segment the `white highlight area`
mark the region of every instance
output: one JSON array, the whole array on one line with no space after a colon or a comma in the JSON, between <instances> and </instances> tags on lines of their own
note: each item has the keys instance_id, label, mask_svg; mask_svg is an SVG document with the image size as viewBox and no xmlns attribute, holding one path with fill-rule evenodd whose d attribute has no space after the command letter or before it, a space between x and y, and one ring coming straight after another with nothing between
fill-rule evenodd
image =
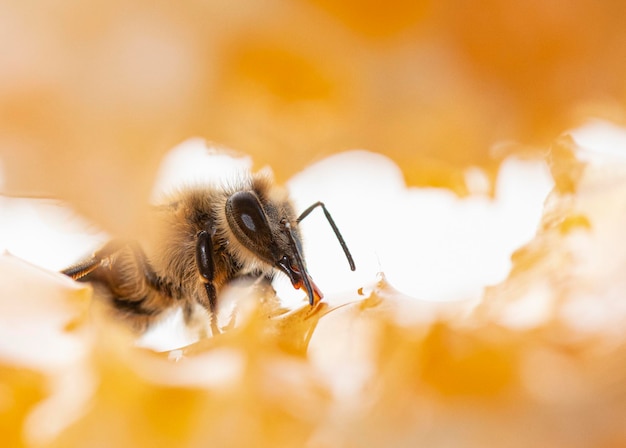
<instances>
[{"instance_id":1,"label":"white highlight area","mask_svg":"<svg viewBox=\"0 0 626 448\"><path fill-rule=\"evenodd\" d=\"M578 151L577 156L582 160L589 162L594 162L607 165L607 158L614 157L621 162L626 158L626 129L610 122L599 120L590 120L582 126L575 130L571 133L576 143L584 149L583 151Z\"/></svg>"},{"instance_id":2,"label":"white highlight area","mask_svg":"<svg viewBox=\"0 0 626 448\"><path fill-rule=\"evenodd\" d=\"M511 158L504 162L498 177L497 194L495 200L481 195L460 199L448 190L429 188L406 188L399 168L389 159L384 156L364 151L352 151L330 157L310 167L292 179L289 186L299 211L318 200L325 202L350 247L357 265L357 272L351 273L339 245L322 213L309 215L302 224L309 270L319 286L326 292L353 289L371 283L377 271L382 271L396 288L413 297L428 300L451 300L479 298L485 286L502 281L510 271L510 255L533 237L541 216L544 200L554 184L545 163Z\"/></svg>"},{"instance_id":3,"label":"white highlight area","mask_svg":"<svg viewBox=\"0 0 626 448\"><path fill-rule=\"evenodd\" d=\"M83 219L67 206L59 201L44 199L32 199L5 197L0 194L0 253L7 252L30 263L52 271L57 271L69 266L86 257L94 250L108 239L107 235Z\"/></svg>"}]
</instances>

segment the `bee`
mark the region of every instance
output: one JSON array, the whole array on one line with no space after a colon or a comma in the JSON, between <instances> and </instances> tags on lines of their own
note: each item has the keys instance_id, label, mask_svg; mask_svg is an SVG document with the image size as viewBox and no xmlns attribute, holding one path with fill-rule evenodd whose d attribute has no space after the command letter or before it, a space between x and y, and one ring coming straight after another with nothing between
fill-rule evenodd
<instances>
[{"instance_id":1,"label":"bee","mask_svg":"<svg viewBox=\"0 0 626 448\"><path fill-rule=\"evenodd\" d=\"M271 283L276 272L281 272L289 278L294 288L304 290L312 307L324 296L309 274L303 252L299 223L317 208L321 208L344 252L351 270L355 270L354 260L336 224L323 202L316 202L298 216L285 189L275 184L269 175L258 173L243 176L231 186L188 188L173 196L162 205L155 207L151 221L157 229L150 239L147 253L138 241L113 240L104 245L89 258L62 271L66 275L76 280L92 283L98 292L110 305L114 314L130 323L135 330L144 331L167 310L177 306L182 307L185 323L191 322L197 304L208 313L213 334L219 333L216 316L220 290L232 280L242 277L255 277Z\"/></svg>"}]
</instances>

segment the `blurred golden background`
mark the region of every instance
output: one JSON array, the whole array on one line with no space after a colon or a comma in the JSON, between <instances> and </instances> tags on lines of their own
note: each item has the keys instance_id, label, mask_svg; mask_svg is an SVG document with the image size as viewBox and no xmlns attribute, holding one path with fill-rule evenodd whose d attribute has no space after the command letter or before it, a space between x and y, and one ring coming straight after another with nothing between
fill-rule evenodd
<instances>
[{"instance_id":1,"label":"blurred golden background","mask_svg":"<svg viewBox=\"0 0 626 448\"><path fill-rule=\"evenodd\" d=\"M605 261L603 249L621 254L622 217L622 181L597 187L605 172L589 170L576 158L576 145L562 134L594 117L624 124L626 95L626 2L614 0L536 0L524 2L297 0L200 1L0 1L0 155L4 195L60 197L112 235L138 236L156 172L165 152L188 137L199 136L216 145L251 155L257 167L270 165L281 183L317 159L348 149L362 148L390 156L401 168L408 185L446 187L461 196L469 194L464 172L470 167L481 167L493 182L501 161L510 154L540 158L549 152L556 185L536 238L516 254L510 279L488 291L481 306L469 316L436 314L435 323L401 326L393 316L409 305L381 278L362 302L328 308L311 317L306 308L285 314L272 310L269 330L252 317L241 331L166 356L133 348L112 326L91 328L84 319L91 292L4 254L1 267L4 344L26 358L0 360L0 428L5 446L275 446L340 447L369 446L580 446L617 447L626 446L626 352L624 347L622 257ZM338 396L316 369L316 358L305 350L313 333L318 349L342 340L351 361L369 373L350 396ZM530 328L508 328L498 323L511 304L541 290L551 316ZM618 320L585 333L564 317L571 306L608 311ZM47 339L53 361L27 355L39 338ZM74 346L76 355L59 361L53 355L64 343ZM11 340L12 330L25 334L24 340ZM364 337L358 343L346 328Z\"/></svg>"},{"instance_id":2,"label":"blurred golden background","mask_svg":"<svg viewBox=\"0 0 626 448\"><path fill-rule=\"evenodd\" d=\"M134 233L139 225L140 205L146 202L155 170L165 151L190 136L201 136L214 143L252 155L258 167L269 163L282 181L312 161L341 150L361 148L388 154L401 166L409 184L445 186L466 194L462 171L468 166L486 167L493 177L499 161L510 151L512 143L517 151L544 148L554 137L592 116L624 121L623 103L626 95L625 5L619 1L536 1L519 4L496 0L475 4L466 2L395 1L386 3L342 1L248 1L238 3L215 1L159 2L1 2L0 17L3 36L0 51L0 152L6 172L5 191L14 194L47 194L71 200L83 213L116 233Z\"/></svg>"}]
</instances>

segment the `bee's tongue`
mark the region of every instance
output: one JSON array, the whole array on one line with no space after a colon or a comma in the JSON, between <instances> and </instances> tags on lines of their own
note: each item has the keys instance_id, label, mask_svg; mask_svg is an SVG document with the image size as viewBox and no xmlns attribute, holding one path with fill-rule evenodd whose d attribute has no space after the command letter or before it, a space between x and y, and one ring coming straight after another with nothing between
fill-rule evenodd
<instances>
[{"instance_id":1,"label":"bee's tongue","mask_svg":"<svg viewBox=\"0 0 626 448\"><path fill-rule=\"evenodd\" d=\"M305 274L311 287L312 292L314 297L309 297L309 300L312 306L313 305L319 302L323 298L323 294L319 288L314 282L310 275L306 272ZM308 293L305 281L301 280L293 284L294 288L302 290Z\"/></svg>"}]
</instances>

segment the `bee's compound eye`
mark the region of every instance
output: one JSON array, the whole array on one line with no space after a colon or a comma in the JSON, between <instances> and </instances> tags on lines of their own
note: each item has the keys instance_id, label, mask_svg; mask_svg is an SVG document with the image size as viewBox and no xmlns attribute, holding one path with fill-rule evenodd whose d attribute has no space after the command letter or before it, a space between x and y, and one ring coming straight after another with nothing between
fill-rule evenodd
<instances>
[{"instance_id":1,"label":"bee's compound eye","mask_svg":"<svg viewBox=\"0 0 626 448\"><path fill-rule=\"evenodd\" d=\"M268 245L271 241L271 234L268 222L265 214L257 196L252 192L245 191L235 193L227 200L226 207L226 213L229 224L241 240L241 237L236 230L238 230L253 243L259 245Z\"/></svg>"}]
</instances>

